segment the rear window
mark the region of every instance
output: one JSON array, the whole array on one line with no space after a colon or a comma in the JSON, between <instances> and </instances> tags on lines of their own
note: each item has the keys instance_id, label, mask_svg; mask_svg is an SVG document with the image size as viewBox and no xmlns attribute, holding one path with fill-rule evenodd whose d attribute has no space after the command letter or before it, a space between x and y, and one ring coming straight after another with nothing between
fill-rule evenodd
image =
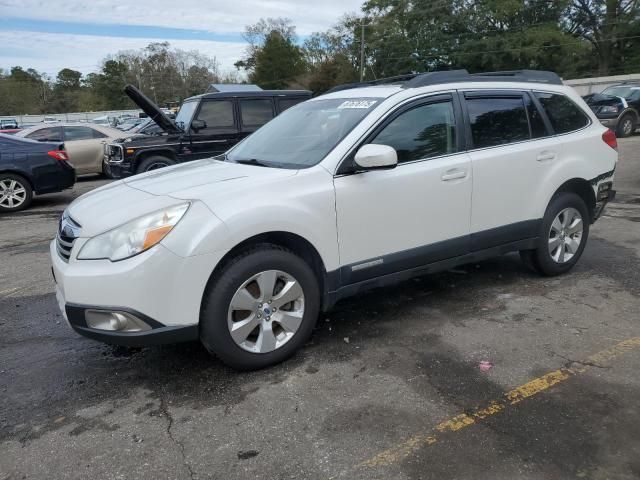
<instances>
[{"instance_id":1,"label":"rear window","mask_svg":"<svg viewBox=\"0 0 640 480\"><path fill-rule=\"evenodd\" d=\"M574 103L565 95L539 92L533 93L542 105L556 134L560 134L567 133L581 129L589 124L589 117Z\"/></svg>"},{"instance_id":2,"label":"rear window","mask_svg":"<svg viewBox=\"0 0 640 480\"><path fill-rule=\"evenodd\" d=\"M69 126L64 128L64 133L65 141L83 140L97 138L94 135L94 130L88 127L76 126Z\"/></svg>"},{"instance_id":3,"label":"rear window","mask_svg":"<svg viewBox=\"0 0 640 480\"><path fill-rule=\"evenodd\" d=\"M43 128L26 135L27 138L34 140L48 142L62 142L62 127L48 127L47 128Z\"/></svg>"},{"instance_id":4,"label":"rear window","mask_svg":"<svg viewBox=\"0 0 640 480\"><path fill-rule=\"evenodd\" d=\"M523 97L473 97L466 99L472 133L473 144L475 148L484 148L531 139L528 120Z\"/></svg>"},{"instance_id":5,"label":"rear window","mask_svg":"<svg viewBox=\"0 0 640 480\"><path fill-rule=\"evenodd\" d=\"M271 99L247 99L243 100L240 100L240 109L243 126L260 126L266 123L273 118L273 108Z\"/></svg>"}]
</instances>

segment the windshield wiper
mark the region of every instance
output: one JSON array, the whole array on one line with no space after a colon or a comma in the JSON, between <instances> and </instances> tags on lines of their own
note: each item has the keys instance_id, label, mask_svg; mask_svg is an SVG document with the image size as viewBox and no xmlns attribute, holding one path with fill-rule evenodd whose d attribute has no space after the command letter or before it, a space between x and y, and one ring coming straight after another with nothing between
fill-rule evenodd
<instances>
[{"instance_id":1,"label":"windshield wiper","mask_svg":"<svg viewBox=\"0 0 640 480\"><path fill-rule=\"evenodd\" d=\"M270 167L270 165L266 164L266 163L254 158L250 158L252 159L242 159L232 160L233 162L241 164L253 165L257 166Z\"/></svg>"}]
</instances>

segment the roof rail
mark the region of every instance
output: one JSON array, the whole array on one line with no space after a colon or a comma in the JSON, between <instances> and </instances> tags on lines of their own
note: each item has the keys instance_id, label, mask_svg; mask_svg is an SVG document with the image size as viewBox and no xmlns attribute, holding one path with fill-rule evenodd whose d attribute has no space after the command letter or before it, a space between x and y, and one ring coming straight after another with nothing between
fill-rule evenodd
<instances>
[{"instance_id":1,"label":"roof rail","mask_svg":"<svg viewBox=\"0 0 640 480\"><path fill-rule=\"evenodd\" d=\"M473 74L469 74L467 70L463 69L458 70L440 71L395 76L372 81L351 83L338 85L330 89L326 93L330 93L350 89L369 86L387 84L398 84L405 88L412 88L454 82L481 82L500 81L555 84L559 85L563 84L561 79L556 73L548 71L530 70L517 70L479 73Z\"/></svg>"},{"instance_id":2,"label":"roof rail","mask_svg":"<svg viewBox=\"0 0 640 480\"><path fill-rule=\"evenodd\" d=\"M562 80L556 73L547 71L529 70L520 70L489 72L470 74L465 69L459 70L432 72L425 73L417 76L403 85L404 88L413 88L430 85L454 82L489 82L494 81L524 82L541 83L562 85Z\"/></svg>"},{"instance_id":3,"label":"roof rail","mask_svg":"<svg viewBox=\"0 0 640 480\"><path fill-rule=\"evenodd\" d=\"M401 84L416 77L423 74L414 73L408 74L383 78L371 81L361 82L357 82L342 84L333 87L325 92L325 94L349 89L371 86L389 84L395 84L393 83Z\"/></svg>"}]
</instances>

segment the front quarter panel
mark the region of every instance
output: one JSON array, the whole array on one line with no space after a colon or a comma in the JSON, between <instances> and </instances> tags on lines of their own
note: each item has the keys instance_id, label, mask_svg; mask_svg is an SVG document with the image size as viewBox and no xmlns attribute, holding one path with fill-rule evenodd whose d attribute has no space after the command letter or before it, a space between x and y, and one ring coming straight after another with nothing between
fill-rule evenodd
<instances>
[{"instance_id":1,"label":"front quarter panel","mask_svg":"<svg viewBox=\"0 0 640 480\"><path fill-rule=\"evenodd\" d=\"M304 238L315 247L322 259L327 271L338 268L339 263L336 232L335 199L332 176L320 166L302 170L295 175L278 178L258 176L238 186L232 181L196 187L175 197L186 198L190 194L199 199L215 214L215 220L202 229L202 224L193 230L198 235L189 241L190 255L198 255L218 251L227 251L244 241L259 234L274 232L288 232ZM198 226L197 214L187 220ZM176 240L185 236L175 235ZM165 243L171 249L178 248Z\"/></svg>"}]
</instances>

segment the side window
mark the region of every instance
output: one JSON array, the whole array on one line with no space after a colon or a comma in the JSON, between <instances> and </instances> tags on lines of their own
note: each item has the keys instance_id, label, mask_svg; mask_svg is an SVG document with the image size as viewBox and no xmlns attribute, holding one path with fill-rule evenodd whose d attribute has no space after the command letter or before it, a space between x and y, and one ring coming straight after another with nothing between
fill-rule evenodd
<instances>
[{"instance_id":1,"label":"side window","mask_svg":"<svg viewBox=\"0 0 640 480\"><path fill-rule=\"evenodd\" d=\"M574 103L564 95L539 92L533 93L543 106L543 107L556 134L568 133L582 128L589 124L589 117Z\"/></svg>"},{"instance_id":2,"label":"side window","mask_svg":"<svg viewBox=\"0 0 640 480\"><path fill-rule=\"evenodd\" d=\"M92 135L94 139L107 138L107 135L95 129L91 129L92 131Z\"/></svg>"},{"instance_id":3,"label":"side window","mask_svg":"<svg viewBox=\"0 0 640 480\"><path fill-rule=\"evenodd\" d=\"M77 126L64 126L64 137L65 141L85 140L94 138L93 134L93 130L87 127Z\"/></svg>"},{"instance_id":4,"label":"side window","mask_svg":"<svg viewBox=\"0 0 640 480\"><path fill-rule=\"evenodd\" d=\"M278 98L277 103L278 101L278 106L280 114L281 113L289 108L296 105L297 104L307 100L308 99L303 97L299 97L297 98Z\"/></svg>"},{"instance_id":5,"label":"side window","mask_svg":"<svg viewBox=\"0 0 640 480\"><path fill-rule=\"evenodd\" d=\"M530 139L529 124L523 98L519 97L474 97L466 99L474 148L483 148L516 142Z\"/></svg>"},{"instance_id":6,"label":"side window","mask_svg":"<svg viewBox=\"0 0 640 480\"><path fill-rule=\"evenodd\" d=\"M26 134L26 138L39 141L56 142L62 142L62 127L47 127L35 131L27 135Z\"/></svg>"},{"instance_id":7,"label":"side window","mask_svg":"<svg viewBox=\"0 0 640 480\"><path fill-rule=\"evenodd\" d=\"M387 145L392 147L397 151L399 163L422 159L456 152L455 122L453 106L451 100L421 105L402 113L385 126L370 143Z\"/></svg>"},{"instance_id":8,"label":"side window","mask_svg":"<svg viewBox=\"0 0 640 480\"><path fill-rule=\"evenodd\" d=\"M209 100L203 102L197 117L198 120L203 120L207 125L206 129L199 132L202 133L212 129L227 129L235 127L233 103L231 100Z\"/></svg>"},{"instance_id":9,"label":"side window","mask_svg":"<svg viewBox=\"0 0 640 480\"><path fill-rule=\"evenodd\" d=\"M273 108L271 99L245 99L240 101L240 109L242 122L243 126L259 126L263 125L273 118Z\"/></svg>"}]
</instances>

